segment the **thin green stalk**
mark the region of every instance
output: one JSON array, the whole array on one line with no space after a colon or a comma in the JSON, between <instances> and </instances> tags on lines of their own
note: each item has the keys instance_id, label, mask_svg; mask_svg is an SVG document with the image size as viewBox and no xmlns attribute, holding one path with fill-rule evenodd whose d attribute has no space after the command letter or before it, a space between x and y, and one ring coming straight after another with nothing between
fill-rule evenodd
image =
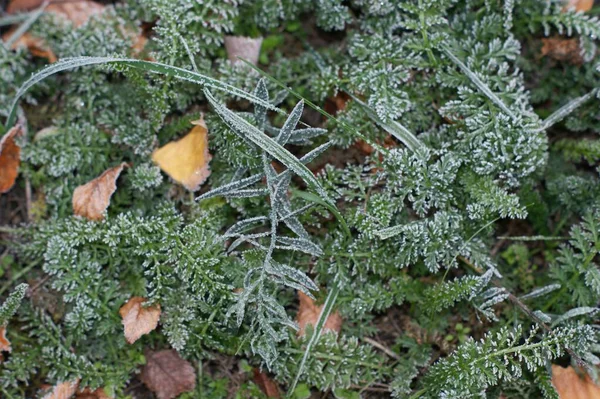
<instances>
[{"instance_id":1,"label":"thin green stalk","mask_svg":"<svg viewBox=\"0 0 600 399\"><path fill-rule=\"evenodd\" d=\"M326 321L333 309L334 304L336 300L340 290L338 283L335 282L329 293L324 304L313 333L306 347L296 375L290 387L288 397L294 392L304 369L312 348L317 342L323 330Z\"/></svg>"}]
</instances>

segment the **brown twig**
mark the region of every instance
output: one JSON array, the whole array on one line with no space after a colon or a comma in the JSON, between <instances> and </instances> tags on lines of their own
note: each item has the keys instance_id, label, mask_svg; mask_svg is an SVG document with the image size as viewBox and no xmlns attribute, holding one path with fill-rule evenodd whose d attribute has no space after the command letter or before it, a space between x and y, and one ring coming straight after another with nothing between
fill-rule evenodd
<instances>
[{"instance_id":1,"label":"brown twig","mask_svg":"<svg viewBox=\"0 0 600 399\"><path fill-rule=\"evenodd\" d=\"M402 358L397 354L382 344L368 337L363 337L362 340L379 349L385 353L392 358L399 360Z\"/></svg>"}]
</instances>

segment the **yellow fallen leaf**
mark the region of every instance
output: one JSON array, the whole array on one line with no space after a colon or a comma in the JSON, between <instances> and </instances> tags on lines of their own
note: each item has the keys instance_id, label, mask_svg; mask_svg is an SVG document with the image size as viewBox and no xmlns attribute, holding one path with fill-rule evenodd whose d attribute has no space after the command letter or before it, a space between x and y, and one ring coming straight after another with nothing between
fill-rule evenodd
<instances>
[{"instance_id":1,"label":"yellow fallen leaf","mask_svg":"<svg viewBox=\"0 0 600 399\"><path fill-rule=\"evenodd\" d=\"M50 392L43 396L42 399L70 399L76 392L78 388L79 384L79 380L74 381L70 381L64 382L59 383L53 387Z\"/></svg>"},{"instance_id":2,"label":"yellow fallen leaf","mask_svg":"<svg viewBox=\"0 0 600 399\"><path fill-rule=\"evenodd\" d=\"M324 305L318 306L315 304L314 300L302 292L298 290L299 302L299 309L296 317L296 321L299 326L298 336L304 336L306 328L308 324L316 326L319 317ZM340 332L343 320L338 312L332 312L328 317L323 327L323 331L331 331Z\"/></svg>"},{"instance_id":3,"label":"yellow fallen leaf","mask_svg":"<svg viewBox=\"0 0 600 399\"><path fill-rule=\"evenodd\" d=\"M85 184L76 188L73 194L72 203L74 214L85 217L90 220L102 220L104 216L104 212L110 204L110 199L116 188L116 181L123 169L127 164L123 163L115 167L107 170L98 177Z\"/></svg>"},{"instance_id":4,"label":"yellow fallen leaf","mask_svg":"<svg viewBox=\"0 0 600 399\"><path fill-rule=\"evenodd\" d=\"M124 326L124 334L127 342L131 344L138 340L141 336L154 330L157 326L161 312L160 305L156 304L151 306L145 307L142 306L146 299L141 297L132 297L127 303L120 308L119 312L122 318L122 323Z\"/></svg>"},{"instance_id":5,"label":"yellow fallen leaf","mask_svg":"<svg viewBox=\"0 0 600 399\"><path fill-rule=\"evenodd\" d=\"M552 365L552 382L558 394L560 399L600 399L600 388L593 381L587 373L582 373L583 377L577 374L576 370L572 367L563 368L563 367L556 365Z\"/></svg>"},{"instance_id":6,"label":"yellow fallen leaf","mask_svg":"<svg viewBox=\"0 0 600 399\"><path fill-rule=\"evenodd\" d=\"M197 191L210 174L209 163L212 158L208 150L208 129L202 117L199 121L193 122L194 128L185 136L177 141L173 141L154 151L152 155L152 160L166 173L173 179L178 182L191 191Z\"/></svg>"},{"instance_id":7,"label":"yellow fallen leaf","mask_svg":"<svg viewBox=\"0 0 600 399\"><path fill-rule=\"evenodd\" d=\"M19 125L16 125L7 132L0 140L0 194L5 193L12 188L16 180L20 163L20 149L15 140L16 137L21 134L23 128Z\"/></svg>"}]
</instances>

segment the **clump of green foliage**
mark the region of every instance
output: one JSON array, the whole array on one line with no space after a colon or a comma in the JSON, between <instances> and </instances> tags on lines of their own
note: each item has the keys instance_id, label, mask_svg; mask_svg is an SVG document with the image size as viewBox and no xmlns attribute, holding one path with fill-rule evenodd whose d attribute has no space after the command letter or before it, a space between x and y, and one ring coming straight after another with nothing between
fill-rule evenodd
<instances>
[{"instance_id":1,"label":"clump of green foliage","mask_svg":"<svg viewBox=\"0 0 600 399\"><path fill-rule=\"evenodd\" d=\"M600 71L596 49L600 20L547 0L504 1L480 0L309 0L255 1L119 0L78 28L44 14L29 30L45 39L61 60L29 79L44 63L21 49L0 48L0 115L6 118L2 134L19 118L28 121L29 134L22 138L20 186L31 185L40 209L26 226L13 226L5 242L15 260L2 269L0 293L12 292L0 309L0 326L6 326L13 350L0 365L0 393L9 398L35 396L40 385L70 381L120 397L131 395L147 349L173 348L199 368L198 394L223 398L233 388L239 397L264 395L252 381L233 382L213 364L238 359L241 372L262 367L293 397L305 397L318 390L333 397L354 398L369 390L382 397L413 398L533 397L556 398L549 371L551 363L586 365L591 373L598 362L597 305L600 299L600 210L598 94ZM203 111L209 131L212 175L199 193L189 194L151 162L152 150L185 134ZM90 221L73 215L71 201L74 189L122 162L128 163L103 221ZM160 327L131 345L125 342L119 309L132 296L141 296L161 306ZM225 35L266 36L260 67L226 61L223 41ZM539 55L543 37L578 40L581 64ZM302 292L324 306L318 324L297 335L297 292ZM339 333L322 331L325 318L337 310L345 320ZM149 30L149 41L143 53L132 50L132 31ZM27 297L23 280L35 287ZM333 111L324 104L345 102Z\"/></svg>"}]
</instances>

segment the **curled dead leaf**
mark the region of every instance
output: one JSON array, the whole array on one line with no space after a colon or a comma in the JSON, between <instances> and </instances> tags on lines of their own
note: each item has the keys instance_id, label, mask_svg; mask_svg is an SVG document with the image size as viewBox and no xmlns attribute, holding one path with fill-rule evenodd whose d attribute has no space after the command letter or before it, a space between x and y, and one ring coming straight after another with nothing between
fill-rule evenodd
<instances>
[{"instance_id":1,"label":"curled dead leaf","mask_svg":"<svg viewBox=\"0 0 600 399\"><path fill-rule=\"evenodd\" d=\"M315 304L314 300L302 292L298 290L299 302L299 309L296 317L296 321L299 326L298 336L302 336L305 334L306 326L309 324L315 326L323 308L323 305L319 306ZM329 331L340 332L343 320L337 311L331 313L324 324L323 331Z\"/></svg>"},{"instance_id":2,"label":"curled dead leaf","mask_svg":"<svg viewBox=\"0 0 600 399\"><path fill-rule=\"evenodd\" d=\"M180 183L190 191L196 191L206 180L210 174L209 163L212 158L208 150L208 130L203 118L198 121L194 122L194 128L185 136L179 140L170 142L153 152L152 159L158 166L174 180Z\"/></svg>"},{"instance_id":3,"label":"curled dead leaf","mask_svg":"<svg viewBox=\"0 0 600 399\"><path fill-rule=\"evenodd\" d=\"M171 399L176 397L182 393L194 390L196 385L196 377L194 368L189 362L181 358L177 352L171 349L154 352L150 351L146 353L146 357L147 363L142 370L141 375L141 379L148 388L155 393L158 399Z\"/></svg>"},{"instance_id":4,"label":"curled dead leaf","mask_svg":"<svg viewBox=\"0 0 600 399\"><path fill-rule=\"evenodd\" d=\"M76 392L78 388L79 384L79 380L74 381L70 381L64 382L59 383L52 387L50 391L43 396L42 399L70 399Z\"/></svg>"},{"instance_id":5,"label":"curled dead leaf","mask_svg":"<svg viewBox=\"0 0 600 399\"><path fill-rule=\"evenodd\" d=\"M556 390L560 399L600 399L600 387L596 385L587 373L583 372L581 377L574 368L570 366L565 368L557 365L552 365L552 383Z\"/></svg>"},{"instance_id":6,"label":"curled dead leaf","mask_svg":"<svg viewBox=\"0 0 600 399\"><path fill-rule=\"evenodd\" d=\"M261 371L257 368L253 368L253 380L258 386L265 395L269 398L280 398L280 394L278 386L267 374Z\"/></svg>"},{"instance_id":7,"label":"curled dead leaf","mask_svg":"<svg viewBox=\"0 0 600 399\"><path fill-rule=\"evenodd\" d=\"M0 352L11 352L11 346L10 342L6 337L6 327L1 325L0 330Z\"/></svg>"},{"instance_id":8,"label":"curled dead leaf","mask_svg":"<svg viewBox=\"0 0 600 399\"><path fill-rule=\"evenodd\" d=\"M574 65L581 65L584 61L581 52L578 39L550 38L543 38L542 41L543 45L541 51L541 57L547 56L558 61L568 62Z\"/></svg>"},{"instance_id":9,"label":"curled dead leaf","mask_svg":"<svg viewBox=\"0 0 600 399\"><path fill-rule=\"evenodd\" d=\"M0 140L0 194L6 193L8 191L12 188L16 180L20 163L20 147L17 145L15 140L17 136L21 134L23 129L21 125L16 125L7 132Z\"/></svg>"},{"instance_id":10,"label":"curled dead leaf","mask_svg":"<svg viewBox=\"0 0 600 399\"><path fill-rule=\"evenodd\" d=\"M73 194L72 203L74 214L85 217L90 220L102 220L104 217L104 211L108 208L112 194L116 191L116 182L123 169L127 166L126 162L121 164L104 172L98 177L83 185L76 188Z\"/></svg>"},{"instance_id":11,"label":"curled dead leaf","mask_svg":"<svg viewBox=\"0 0 600 399\"><path fill-rule=\"evenodd\" d=\"M124 334L127 342L132 344L136 341L143 335L153 331L157 327L161 312L160 304L151 305L153 306L143 307L143 303L147 300L141 297L132 297L127 303L120 308L119 312L122 318L122 323L124 327Z\"/></svg>"}]
</instances>

